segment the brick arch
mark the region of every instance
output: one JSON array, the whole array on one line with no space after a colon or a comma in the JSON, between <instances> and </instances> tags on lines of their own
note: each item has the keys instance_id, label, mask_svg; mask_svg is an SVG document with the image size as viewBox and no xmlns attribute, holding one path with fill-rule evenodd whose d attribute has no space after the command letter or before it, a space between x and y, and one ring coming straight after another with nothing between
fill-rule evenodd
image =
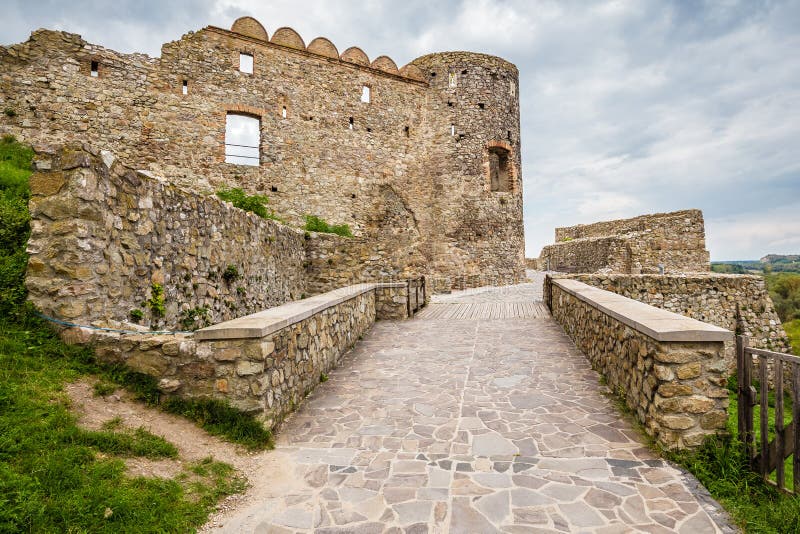
<instances>
[{"instance_id":1,"label":"brick arch","mask_svg":"<svg viewBox=\"0 0 800 534\"><path fill-rule=\"evenodd\" d=\"M324 37L318 37L311 41L307 48L307 51L313 53L335 59L339 59L339 54L335 45L328 39Z\"/></svg>"},{"instance_id":2,"label":"brick arch","mask_svg":"<svg viewBox=\"0 0 800 534\"><path fill-rule=\"evenodd\" d=\"M360 48L356 47L350 47L341 54L340 58L344 61L360 65L366 66L370 66L370 62L368 56Z\"/></svg>"},{"instance_id":3,"label":"brick arch","mask_svg":"<svg viewBox=\"0 0 800 534\"><path fill-rule=\"evenodd\" d=\"M272 43L300 50L306 50L305 44L301 36L293 29L289 27L282 27L275 31L271 40Z\"/></svg>"},{"instance_id":4,"label":"brick arch","mask_svg":"<svg viewBox=\"0 0 800 534\"><path fill-rule=\"evenodd\" d=\"M236 19L231 27L231 31L243 35L264 41L269 41L267 32L261 23L253 17L247 16Z\"/></svg>"}]
</instances>

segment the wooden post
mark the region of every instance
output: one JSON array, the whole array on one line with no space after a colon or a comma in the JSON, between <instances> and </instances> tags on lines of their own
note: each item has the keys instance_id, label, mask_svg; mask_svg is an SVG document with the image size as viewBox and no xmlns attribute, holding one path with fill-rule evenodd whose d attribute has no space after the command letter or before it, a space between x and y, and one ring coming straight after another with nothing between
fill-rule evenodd
<instances>
[{"instance_id":1,"label":"wooden post","mask_svg":"<svg viewBox=\"0 0 800 534\"><path fill-rule=\"evenodd\" d=\"M768 376L768 362L767 357L759 354L760 407L760 463L759 467L761 475L767 479L769 475L770 454L769 447L769 417L768 394L769 387Z\"/></svg>"},{"instance_id":2,"label":"wooden post","mask_svg":"<svg viewBox=\"0 0 800 534\"><path fill-rule=\"evenodd\" d=\"M793 407L794 437L793 471L794 479L793 485L795 494L800 494L800 364L792 363L793 371L792 391Z\"/></svg>"},{"instance_id":3,"label":"wooden post","mask_svg":"<svg viewBox=\"0 0 800 534\"><path fill-rule=\"evenodd\" d=\"M752 395L752 358L747 352L748 340L746 336L738 335L736 339L737 351L738 399L739 429L739 439L744 443L749 461L754 457L753 414L753 409L754 399Z\"/></svg>"},{"instance_id":4,"label":"wooden post","mask_svg":"<svg viewBox=\"0 0 800 534\"><path fill-rule=\"evenodd\" d=\"M785 454L784 427L783 370L783 360L777 358L773 360L774 364L775 398L775 432L776 454L776 482L780 490L784 490L785 482L784 466Z\"/></svg>"}]
</instances>

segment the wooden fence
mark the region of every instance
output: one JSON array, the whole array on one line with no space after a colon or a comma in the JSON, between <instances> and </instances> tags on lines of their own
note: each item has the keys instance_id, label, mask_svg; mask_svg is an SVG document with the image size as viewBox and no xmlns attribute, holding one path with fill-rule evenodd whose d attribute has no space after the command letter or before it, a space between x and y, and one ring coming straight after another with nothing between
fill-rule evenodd
<instances>
[{"instance_id":1,"label":"wooden fence","mask_svg":"<svg viewBox=\"0 0 800 534\"><path fill-rule=\"evenodd\" d=\"M427 297L426 284L426 280L424 276L418 278L407 280L408 286L408 317L410 318L425 305Z\"/></svg>"},{"instance_id":2,"label":"wooden fence","mask_svg":"<svg viewBox=\"0 0 800 534\"><path fill-rule=\"evenodd\" d=\"M766 481L774 484L783 491L790 491L785 484L785 460L792 455L793 492L800 495L800 433L797 428L800 417L800 357L761 349L748 347L748 338L740 335L736 337L738 393L738 429L740 438L744 444L753 469L760 473ZM788 425L784 423L786 404L784 391L788 388L790 392L792 419ZM754 408L759 405L759 443L755 443ZM770 390L774 398L774 415L770 418ZM757 361L758 375L754 378L754 357ZM775 438L770 440L771 430ZM775 481L771 479L775 471Z\"/></svg>"}]
</instances>

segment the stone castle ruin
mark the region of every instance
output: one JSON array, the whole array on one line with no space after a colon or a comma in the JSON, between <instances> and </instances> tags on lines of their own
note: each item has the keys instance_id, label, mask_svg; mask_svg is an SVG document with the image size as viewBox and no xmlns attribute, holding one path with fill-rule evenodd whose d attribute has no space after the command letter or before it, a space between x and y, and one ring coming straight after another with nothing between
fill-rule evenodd
<instances>
[{"instance_id":1,"label":"stone castle ruin","mask_svg":"<svg viewBox=\"0 0 800 534\"><path fill-rule=\"evenodd\" d=\"M443 289L477 283L478 278L505 285L522 280L524 273L518 72L513 64L496 57L471 52L448 52L425 55L400 68L386 55L371 60L357 46L340 53L334 44L321 36L307 44L292 28L279 28L270 36L257 20L243 16L229 30L210 26L163 45L160 58L120 53L86 42L77 34L37 29L26 42L0 49L0 134L12 134L46 154L67 143L90 147L94 152L107 151L127 167L165 183L177 203L189 202L179 189L207 196L222 188L240 187L250 194L268 195L271 209L289 226L303 226L306 214L318 216L332 224L349 224L356 238L351 240L324 237L307 251L288 254L307 271L276 285L284 288L283 298L295 298L350 283L428 275L432 286ZM137 276L161 278L157 260L152 267L140 267ZM254 257L253 242L242 242L242 252ZM160 268L168 285L171 272ZM149 196L154 206L164 200ZM188 247L200 244L190 237Z\"/></svg>"},{"instance_id":2,"label":"stone castle ruin","mask_svg":"<svg viewBox=\"0 0 800 534\"><path fill-rule=\"evenodd\" d=\"M630 274L656 274L710 271L710 256L705 247L704 221L701 210L686 210L669 213L645 215L629 219L615 220L555 229L555 243L544 247L537 262L538 266L545 270L582 273L597 272L608 272Z\"/></svg>"}]
</instances>

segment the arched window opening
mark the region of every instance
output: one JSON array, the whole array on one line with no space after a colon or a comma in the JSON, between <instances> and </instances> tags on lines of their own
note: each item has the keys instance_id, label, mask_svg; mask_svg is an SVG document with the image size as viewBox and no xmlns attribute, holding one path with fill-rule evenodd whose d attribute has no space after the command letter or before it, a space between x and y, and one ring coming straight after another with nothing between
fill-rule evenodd
<instances>
[{"instance_id":1,"label":"arched window opening","mask_svg":"<svg viewBox=\"0 0 800 534\"><path fill-rule=\"evenodd\" d=\"M511 191L511 175L509 151L503 148L497 147L493 147L489 149L489 160L490 190L493 192L507 192Z\"/></svg>"},{"instance_id":2,"label":"arched window opening","mask_svg":"<svg viewBox=\"0 0 800 534\"><path fill-rule=\"evenodd\" d=\"M232 113L228 113L226 119L225 150L225 161L232 164L255 166L260 166L260 119L252 116Z\"/></svg>"}]
</instances>

